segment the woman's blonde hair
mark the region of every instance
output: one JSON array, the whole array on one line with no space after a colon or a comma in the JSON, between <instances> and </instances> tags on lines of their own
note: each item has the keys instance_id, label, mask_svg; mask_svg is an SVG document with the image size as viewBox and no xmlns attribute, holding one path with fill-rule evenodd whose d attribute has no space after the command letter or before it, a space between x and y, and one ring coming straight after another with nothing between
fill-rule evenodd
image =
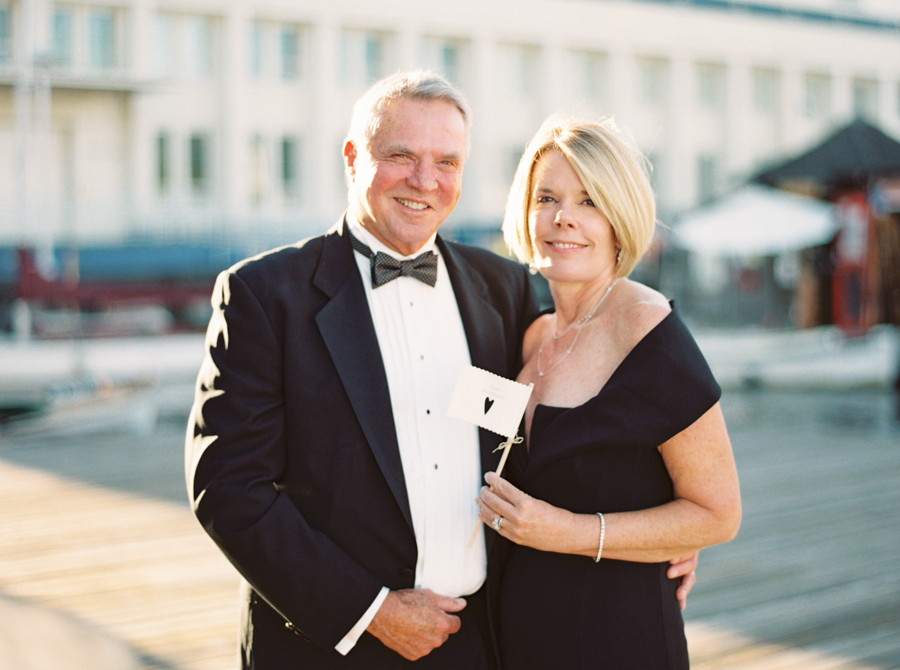
<instances>
[{"instance_id":1,"label":"woman's blonde hair","mask_svg":"<svg viewBox=\"0 0 900 670\"><path fill-rule=\"evenodd\" d=\"M533 265L535 253L528 219L533 186L532 177L536 164L547 151L558 150L564 155L576 173L594 204L611 223L620 251L615 276L627 276L644 254L652 240L656 218L655 198L648 177L649 163L632 143L622 138L622 132L610 118L598 122L577 120L561 115L553 115L545 121L526 149L519 163L508 198L503 225L504 238L509 248L523 262Z\"/></svg>"}]
</instances>

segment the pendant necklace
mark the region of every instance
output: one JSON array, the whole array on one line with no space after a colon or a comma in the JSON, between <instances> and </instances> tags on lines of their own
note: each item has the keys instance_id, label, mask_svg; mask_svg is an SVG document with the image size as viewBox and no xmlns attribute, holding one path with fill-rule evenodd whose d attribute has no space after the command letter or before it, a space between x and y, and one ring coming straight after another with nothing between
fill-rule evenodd
<instances>
[{"instance_id":1,"label":"pendant necklace","mask_svg":"<svg viewBox=\"0 0 900 670\"><path fill-rule=\"evenodd\" d=\"M537 368L539 376L542 377L548 374L566 358L575 346L582 328L592 317L605 300L615 286L618 282L620 278L616 278L612 283L598 302L588 313L568 326L561 334L551 334L554 340L558 340L569 332L573 328L577 328L575 337L563 355L548 369L544 371L541 368L541 357L544 345L546 341L546 335L544 338L539 349L537 360Z\"/></svg>"}]
</instances>

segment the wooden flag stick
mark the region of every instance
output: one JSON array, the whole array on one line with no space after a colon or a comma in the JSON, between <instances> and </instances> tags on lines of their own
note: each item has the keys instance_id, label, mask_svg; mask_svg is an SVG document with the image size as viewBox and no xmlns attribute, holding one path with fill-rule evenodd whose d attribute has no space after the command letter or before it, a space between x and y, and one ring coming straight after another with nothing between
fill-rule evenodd
<instances>
[{"instance_id":1,"label":"wooden flag stick","mask_svg":"<svg viewBox=\"0 0 900 670\"><path fill-rule=\"evenodd\" d=\"M510 450L513 445L523 442L523 438L516 435L507 439L507 441L501 443L494 451L503 449L500 461L496 471L496 475L500 476L507 460ZM481 526L481 521L478 521L474 530L469 543L469 549L473 546L479 530Z\"/></svg>"},{"instance_id":2,"label":"wooden flag stick","mask_svg":"<svg viewBox=\"0 0 900 670\"><path fill-rule=\"evenodd\" d=\"M495 451L503 448L503 452L496 473L499 477L501 475L509 454L511 447L515 444L523 443L523 438L517 435L500 444Z\"/></svg>"}]
</instances>

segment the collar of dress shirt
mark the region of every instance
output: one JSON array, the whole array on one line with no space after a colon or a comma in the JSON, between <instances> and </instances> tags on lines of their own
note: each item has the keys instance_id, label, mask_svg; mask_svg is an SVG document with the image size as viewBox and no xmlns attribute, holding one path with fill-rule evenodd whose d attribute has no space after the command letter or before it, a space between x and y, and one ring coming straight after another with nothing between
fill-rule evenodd
<instances>
[{"instance_id":1,"label":"collar of dress shirt","mask_svg":"<svg viewBox=\"0 0 900 670\"><path fill-rule=\"evenodd\" d=\"M432 251L440 256L435 242L437 233L433 234L420 249L411 255L405 256L385 245L366 229L348 212L346 215L346 222L352 234L369 247L375 253L380 251L389 255L399 260L411 260L426 252Z\"/></svg>"}]
</instances>

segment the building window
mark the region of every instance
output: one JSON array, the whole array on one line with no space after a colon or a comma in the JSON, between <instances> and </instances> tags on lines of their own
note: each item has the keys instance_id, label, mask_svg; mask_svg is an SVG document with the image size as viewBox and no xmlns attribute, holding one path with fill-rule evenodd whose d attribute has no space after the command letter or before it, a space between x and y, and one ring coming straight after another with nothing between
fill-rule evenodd
<instances>
[{"instance_id":1,"label":"building window","mask_svg":"<svg viewBox=\"0 0 900 670\"><path fill-rule=\"evenodd\" d=\"M170 139L168 133L162 132L157 136L156 145L156 167L157 187L159 195L166 195L170 187L171 173L170 167L171 163L170 154Z\"/></svg>"},{"instance_id":2,"label":"building window","mask_svg":"<svg viewBox=\"0 0 900 670\"><path fill-rule=\"evenodd\" d=\"M500 47L500 76L504 87L500 95L523 99L532 97L534 93L534 88L538 83L538 71L540 52L537 47L521 44L507 44Z\"/></svg>"},{"instance_id":3,"label":"building window","mask_svg":"<svg viewBox=\"0 0 900 670\"><path fill-rule=\"evenodd\" d=\"M704 155L697 158L698 199L700 204L708 203L715 198L718 193L719 179L719 161L716 157L708 155Z\"/></svg>"},{"instance_id":4,"label":"building window","mask_svg":"<svg viewBox=\"0 0 900 670\"><path fill-rule=\"evenodd\" d=\"M460 56L461 46L452 41L445 41L440 50L440 56L438 69L450 83L458 84L459 80Z\"/></svg>"},{"instance_id":5,"label":"building window","mask_svg":"<svg viewBox=\"0 0 900 670\"><path fill-rule=\"evenodd\" d=\"M281 142L280 158L281 168L281 183L284 196L289 199L294 198L298 195L299 185L299 150L300 152L299 140L293 137L284 137Z\"/></svg>"},{"instance_id":6,"label":"building window","mask_svg":"<svg viewBox=\"0 0 900 670\"><path fill-rule=\"evenodd\" d=\"M94 69L110 69L116 66L116 52L115 15L113 11L109 9L94 8L90 10L88 17L88 40L89 66Z\"/></svg>"},{"instance_id":7,"label":"building window","mask_svg":"<svg viewBox=\"0 0 900 670\"><path fill-rule=\"evenodd\" d=\"M726 95L726 71L724 66L713 64L702 63L697 65L696 73L697 79L697 96L700 107L717 110L723 108Z\"/></svg>"},{"instance_id":8,"label":"building window","mask_svg":"<svg viewBox=\"0 0 900 670\"><path fill-rule=\"evenodd\" d=\"M341 36L341 75L343 83L355 86L360 85L368 86L384 76L387 65L386 53L387 49L387 38L381 33L348 30L344 30Z\"/></svg>"},{"instance_id":9,"label":"building window","mask_svg":"<svg viewBox=\"0 0 900 670\"><path fill-rule=\"evenodd\" d=\"M281 78L285 80L293 80L299 78L300 68L299 32L296 27L290 26L282 26L280 33L280 62Z\"/></svg>"},{"instance_id":10,"label":"building window","mask_svg":"<svg viewBox=\"0 0 900 670\"><path fill-rule=\"evenodd\" d=\"M424 66L440 74L453 84L458 85L459 81L461 63L462 45L459 41L449 39L433 37L427 37L422 40L420 50L420 60Z\"/></svg>"},{"instance_id":11,"label":"building window","mask_svg":"<svg viewBox=\"0 0 900 670\"><path fill-rule=\"evenodd\" d=\"M208 193L210 184L210 179L209 168L210 164L209 147L210 143L207 136L199 134L192 134L189 141L190 171L191 190L196 195L204 195Z\"/></svg>"},{"instance_id":12,"label":"building window","mask_svg":"<svg viewBox=\"0 0 900 670\"><path fill-rule=\"evenodd\" d=\"M161 14L157 15L155 21L156 43L156 52L155 54L157 74L164 76L172 76L175 72L174 27L175 18L170 14Z\"/></svg>"},{"instance_id":13,"label":"building window","mask_svg":"<svg viewBox=\"0 0 900 670\"><path fill-rule=\"evenodd\" d=\"M262 136L258 135L254 135L251 139L249 148L250 152L249 169L249 194L251 202L256 205L261 204L265 198L268 180L268 162L265 142Z\"/></svg>"},{"instance_id":14,"label":"building window","mask_svg":"<svg viewBox=\"0 0 900 670\"><path fill-rule=\"evenodd\" d=\"M516 45L511 47L510 53L511 57L509 76L513 86L512 92L522 97L528 97L532 95L538 78L539 50L535 47L524 45Z\"/></svg>"},{"instance_id":15,"label":"building window","mask_svg":"<svg viewBox=\"0 0 900 670\"><path fill-rule=\"evenodd\" d=\"M188 18L187 25L187 61L188 73L195 78L206 78L212 73L212 21L207 17L193 16Z\"/></svg>"},{"instance_id":16,"label":"building window","mask_svg":"<svg viewBox=\"0 0 900 670\"><path fill-rule=\"evenodd\" d=\"M638 90L641 103L651 106L660 106L666 101L666 86L667 64L665 60L654 58L639 58L637 62L638 76Z\"/></svg>"},{"instance_id":17,"label":"building window","mask_svg":"<svg viewBox=\"0 0 900 670\"><path fill-rule=\"evenodd\" d=\"M862 79L854 79L852 84L853 104L854 115L858 118L861 118L873 121L878 119L879 95L878 83L876 80Z\"/></svg>"},{"instance_id":18,"label":"building window","mask_svg":"<svg viewBox=\"0 0 900 670\"><path fill-rule=\"evenodd\" d=\"M579 81L579 89L584 97L591 100L598 100L603 98L608 87L607 82L607 62L604 54L592 52L582 52L577 55L577 73Z\"/></svg>"},{"instance_id":19,"label":"building window","mask_svg":"<svg viewBox=\"0 0 900 670\"><path fill-rule=\"evenodd\" d=\"M776 114L779 106L779 97L778 93L779 81L778 71L766 69L753 69L752 74L753 100L753 107L757 112L768 116Z\"/></svg>"},{"instance_id":20,"label":"building window","mask_svg":"<svg viewBox=\"0 0 900 670\"><path fill-rule=\"evenodd\" d=\"M73 13L70 9L54 8L52 15L51 37L52 41L51 50L53 63L60 66L68 66L72 64L73 58Z\"/></svg>"},{"instance_id":21,"label":"building window","mask_svg":"<svg viewBox=\"0 0 900 670\"><path fill-rule=\"evenodd\" d=\"M505 152L505 157L502 177L507 185L511 185L521 160L528 141L519 144L515 144L508 146Z\"/></svg>"},{"instance_id":22,"label":"building window","mask_svg":"<svg viewBox=\"0 0 900 670\"><path fill-rule=\"evenodd\" d=\"M263 71L263 58L264 26L260 21L255 21L250 25L249 46L249 64L250 76L255 79L261 78Z\"/></svg>"},{"instance_id":23,"label":"building window","mask_svg":"<svg viewBox=\"0 0 900 670\"><path fill-rule=\"evenodd\" d=\"M805 100L804 111L807 116L818 118L824 118L829 116L831 112L831 100L832 94L831 85L831 77L825 74L807 73L804 78Z\"/></svg>"},{"instance_id":24,"label":"building window","mask_svg":"<svg viewBox=\"0 0 900 670\"><path fill-rule=\"evenodd\" d=\"M355 59L356 34L350 31L341 31L340 42L340 71L341 81L346 84L354 83L356 79L355 74Z\"/></svg>"},{"instance_id":25,"label":"building window","mask_svg":"<svg viewBox=\"0 0 900 670\"><path fill-rule=\"evenodd\" d=\"M6 63L10 61L11 53L10 18L10 12L8 6L0 6L0 63Z\"/></svg>"},{"instance_id":26,"label":"building window","mask_svg":"<svg viewBox=\"0 0 900 670\"><path fill-rule=\"evenodd\" d=\"M381 36L373 33L367 33L365 39L365 80L367 85L370 85L382 77L382 73L384 69L384 41Z\"/></svg>"}]
</instances>

